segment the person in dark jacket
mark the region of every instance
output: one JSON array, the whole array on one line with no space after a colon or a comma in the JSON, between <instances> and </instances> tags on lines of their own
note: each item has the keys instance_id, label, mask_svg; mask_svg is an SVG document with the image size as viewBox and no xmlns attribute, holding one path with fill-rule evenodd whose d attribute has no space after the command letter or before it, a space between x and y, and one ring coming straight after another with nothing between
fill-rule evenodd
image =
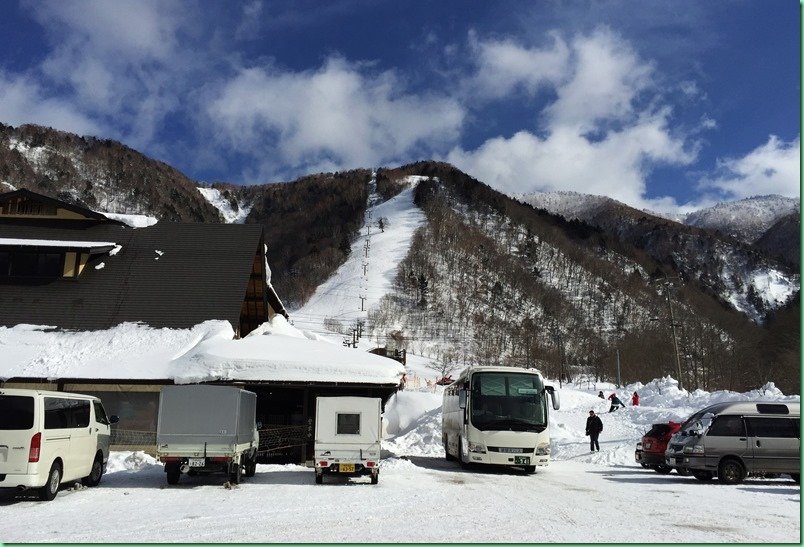
<instances>
[{"instance_id":1,"label":"person in dark jacket","mask_svg":"<svg viewBox=\"0 0 804 547\"><path fill-rule=\"evenodd\" d=\"M611 404L609 412L612 412L616 410L621 407L625 409L625 406L621 400L617 397L616 393L613 392L609 397Z\"/></svg>"},{"instance_id":2,"label":"person in dark jacket","mask_svg":"<svg viewBox=\"0 0 804 547\"><path fill-rule=\"evenodd\" d=\"M586 435L590 437L590 452L600 451L598 438L603 429L603 425L601 419L597 416L593 410L590 409L586 424Z\"/></svg>"}]
</instances>

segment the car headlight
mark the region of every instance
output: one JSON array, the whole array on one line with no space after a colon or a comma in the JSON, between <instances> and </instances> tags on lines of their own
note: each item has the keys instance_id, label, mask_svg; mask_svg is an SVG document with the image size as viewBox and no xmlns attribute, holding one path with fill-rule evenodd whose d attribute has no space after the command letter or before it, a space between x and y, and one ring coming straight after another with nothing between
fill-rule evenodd
<instances>
[{"instance_id":1,"label":"car headlight","mask_svg":"<svg viewBox=\"0 0 804 547\"><path fill-rule=\"evenodd\" d=\"M636 445L636 450L641 450L642 448L642 444L643 443L639 442Z\"/></svg>"},{"instance_id":2,"label":"car headlight","mask_svg":"<svg viewBox=\"0 0 804 547\"><path fill-rule=\"evenodd\" d=\"M468 444L468 448L469 452L480 453L485 454L486 452L486 447L482 444L469 442Z\"/></svg>"},{"instance_id":3,"label":"car headlight","mask_svg":"<svg viewBox=\"0 0 804 547\"><path fill-rule=\"evenodd\" d=\"M550 445L548 444L545 444L538 446L535 451L535 455L545 456L550 454Z\"/></svg>"},{"instance_id":4,"label":"car headlight","mask_svg":"<svg viewBox=\"0 0 804 547\"><path fill-rule=\"evenodd\" d=\"M692 449L692 453L701 455L704 454L704 446L702 445L694 445Z\"/></svg>"},{"instance_id":5,"label":"car headlight","mask_svg":"<svg viewBox=\"0 0 804 547\"><path fill-rule=\"evenodd\" d=\"M693 448L690 446L685 446L683 449L683 453L688 454L692 453Z\"/></svg>"}]
</instances>

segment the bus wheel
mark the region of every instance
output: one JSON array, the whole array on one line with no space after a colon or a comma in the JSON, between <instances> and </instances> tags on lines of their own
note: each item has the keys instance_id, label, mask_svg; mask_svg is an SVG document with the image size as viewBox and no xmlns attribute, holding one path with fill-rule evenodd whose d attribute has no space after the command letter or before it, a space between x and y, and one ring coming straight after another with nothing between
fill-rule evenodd
<instances>
[{"instance_id":1,"label":"bus wheel","mask_svg":"<svg viewBox=\"0 0 804 547\"><path fill-rule=\"evenodd\" d=\"M534 465L530 465L528 466L524 466L524 469L526 473L531 474L535 473L536 469L536 466Z\"/></svg>"},{"instance_id":2,"label":"bus wheel","mask_svg":"<svg viewBox=\"0 0 804 547\"><path fill-rule=\"evenodd\" d=\"M453 461L456 459L449 453L448 448L448 443L446 439L444 439L443 446L444 446L445 456L446 461Z\"/></svg>"},{"instance_id":3,"label":"bus wheel","mask_svg":"<svg viewBox=\"0 0 804 547\"><path fill-rule=\"evenodd\" d=\"M458 441L458 460L462 468L467 469L468 469L469 466L469 462L465 460L463 455L462 448L462 440L459 436Z\"/></svg>"}]
</instances>

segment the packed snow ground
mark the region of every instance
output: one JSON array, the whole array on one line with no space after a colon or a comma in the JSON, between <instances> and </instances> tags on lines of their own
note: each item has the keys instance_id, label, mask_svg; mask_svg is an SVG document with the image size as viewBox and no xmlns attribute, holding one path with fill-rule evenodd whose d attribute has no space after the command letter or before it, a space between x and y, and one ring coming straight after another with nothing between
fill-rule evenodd
<instances>
[{"instance_id":1,"label":"packed snow ground","mask_svg":"<svg viewBox=\"0 0 804 547\"><path fill-rule=\"evenodd\" d=\"M613 392L611 384L567 386L561 389L562 409L551 414L553 462L531 476L514 469L462 470L455 462L445 462L440 444L440 393L403 391L388 402L385 414L387 434L379 484L373 487L366 478L349 479L327 478L323 486L315 486L313 470L297 465L258 465L257 474L232 490L224 487L225 476L183 477L179 485L167 487L161 465L143 453L112 453L107 474L97 488L63 488L53 502L41 502L30 496L0 496L0 542L514 542L518 543L573 542L645 543L664 542L800 542L800 488L785 476L779 479L748 479L736 487L704 482L674 474L660 475L637 465L633 458L634 445L651 423L682 419L698 408L720 401L754 399L800 401L799 396L784 396L771 383L752 393L680 391L668 377L646 385L636 384L616 391L623 401L636 389L642 396L642 405L607 413L608 403L597 398L596 391ZM588 409L599 409L604 425L600 453L589 454L584 429Z\"/></svg>"}]
</instances>

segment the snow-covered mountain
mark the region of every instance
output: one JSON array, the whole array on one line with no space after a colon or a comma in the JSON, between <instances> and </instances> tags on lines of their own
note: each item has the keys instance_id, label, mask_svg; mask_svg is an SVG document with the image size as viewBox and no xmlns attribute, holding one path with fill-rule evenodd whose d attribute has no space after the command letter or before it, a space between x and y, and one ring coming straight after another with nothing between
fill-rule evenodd
<instances>
[{"instance_id":1,"label":"snow-covered mountain","mask_svg":"<svg viewBox=\"0 0 804 547\"><path fill-rule=\"evenodd\" d=\"M655 376L675 371L681 359L691 382L707 387L744 387L757 373L798 386L798 270L788 262L777 260L769 249L788 249L796 223L785 215L753 246L704 228L685 225L625 206L609 198L564 192L533 197L514 200L445 163L427 161L396 167L308 175L294 181L247 186L217 182L209 186L194 182L172 168L117 143L71 135L34 126L18 128L0 127L0 179L3 189L26 188L105 211L120 209L169 221L246 222L263 224L273 284L295 319L307 329L342 336L362 322L361 330L376 345L392 344L441 363L445 369L472 361L541 366L556 374L582 370L610 378L619 351L626 374L641 374L647 366ZM678 360L668 325L671 304L677 326ZM683 286L672 289L669 303L664 278L682 278ZM735 385L711 386L727 377Z\"/></svg>"},{"instance_id":2,"label":"snow-covered mountain","mask_svg":"<svg viewBox=\"0 0 804 547\"><path fill-rule=\"evenodd\" d=\"M683 217L683 222L688 225L716 230L746 242L754 243L784 216L800 213L800 198L789 198L777 195L768 195L752 197L733 202L721 203L714 206L689 213Z\"/></svg>"}]
</instances>

